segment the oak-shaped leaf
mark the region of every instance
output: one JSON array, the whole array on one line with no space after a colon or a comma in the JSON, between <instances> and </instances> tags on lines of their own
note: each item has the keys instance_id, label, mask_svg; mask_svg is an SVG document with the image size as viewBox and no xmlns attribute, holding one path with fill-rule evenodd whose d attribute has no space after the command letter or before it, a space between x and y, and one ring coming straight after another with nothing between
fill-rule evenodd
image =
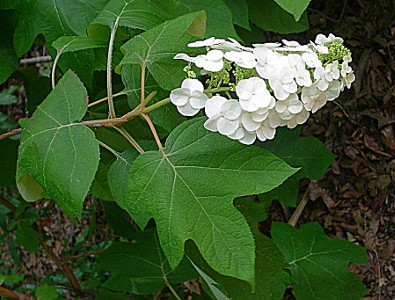
<instances>
[{"instance_id":1,"label":"oak-shaped leaf","mask_svg":"<svg viewBox=\"0 0 395 300\"><path fill-rule=\"evenodd\" d=\"M278 248L281 250L290 266L291 275L293 280L293 287L297 300L360 300L367 292L357 275L349 271L348 266L350 262L358 263L362 264L367 263L366 249L348 241L336 238L328 240L321 226L317 223L309 223L304 225L298 230L287 224L274 222L272 225L271 235Z\"/></svg>"},{"instance_id":2,"label":"oak-shaped leaf","mask_svg":"<svg viewBox=\"0 0 395 300\"><path fill-rule=\"evenodd\" d=\"M120 204L141 228L145 227L150 218L155 218L158 230L159 240L172 268L178 265L184 254L184 242L190 238L195 242L200 251L211 267L220 273L254 283L255 268L255 246L251 231L244 217L233 205L233 198L268 191L279 185L296 171L281 160L268 152L255 146L246 146L219 134L207 131L203 126L205 118L199 118L182 123L168 136L164 153L151 151L143 153L134 162L130 171L129 186L125 202Z\"/></svg>"},{"instance_id":3,"label":"oak-shaped leaf","mask_svg":"<svg viewBox=\"0 0 395 300\"><path fill-rule=\"evenodd\" d=\"M55 88L37 108L31 119L20 119L20 124L23 130L19 153L16 179L19 187L23 189L25 174L32 177L57 204L70 216L74 213L80 217L84 200L98 167L99 159L99 146L93 132L85 126L76 122L82 119L86 112L87 108L86 98L87 92L80 80L74 74L68 71Z\"/></svg>"},{"instance_id":4,"label":"oak-shaped leaf","mask_svg":"<svg viewBox=\"0 0 395 300\"><path fill-rule=\"evenodd\" d=\"M116 243L111 246L105 252L100 255L99 262L99 268L111 272L111 277L105 282L103 286L116 291L129 291L139 295L144 295L156 292L168 283L178 283L188 281L198 277L190 262L185 258L179 266L174 270L172 270L165 255L161 249L155 228L140 232L136 232L132 237L133 242L127 243Z\"/></svg>"},{"instance_id":5,"label":"oak-shaped leaf","mask_svg":"<svg viewBox=\"0 0 395 300\"><path fill-rule=\"evenodd\" d=\"M308 5L311 0L295 0L291 1L283 0L275 0L276 3L284 9L284 10L293 15L296 22L300 19L303 13L307 8Z\"/></svg>"}]
</instances>

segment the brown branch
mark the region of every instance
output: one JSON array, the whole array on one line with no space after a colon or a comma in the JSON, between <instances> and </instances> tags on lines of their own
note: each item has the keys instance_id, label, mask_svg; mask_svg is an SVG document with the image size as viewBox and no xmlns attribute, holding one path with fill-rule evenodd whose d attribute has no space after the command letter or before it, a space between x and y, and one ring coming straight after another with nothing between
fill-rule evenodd
<instances>
[{"instance_id":1,"label":"brown branch","mask_svg":"<svg viewBox=\"0 0 395 300\"><path fill-rule=\"evenodd\" d=\"M13 205L13 204L6 200L2 198L0 198L0 203L4 205L6 207L11 211L14 213L16 213L17 209L18 208Z\"/></svg>"},{"instance_id":2,"label":"brown branch","mask_svg":"<svg viewBox=\"0 0 395 300\"><path fill-rule=\"evenodd\" d=\"M3 297L13 299L20 299L20 294L3 287L0 287L0 296Z\"/></svg>"},{"instance_id":3,"label":"brown branch","mask_svg":"<svg viewBox=\"0 0 395 300\"><path fill-rule=\"evenodd\" d=\"M306 205L309 199L309 186L306 191L298 205L296 209L287 223L295 227Z\"/></svg>"},{"instance_id":4,"label":"brown branch","mask_svg":"<svg viewBox=\"0 0 395 300\"><path fill-rule=\"evenodd\" d=\"M0 136L0 140L2 140L11 136L13 136L17 134L20 134L22 132L22 128L16 128L18 129L14 129L8 132L1 135Z\"/></svg>"},{"instance_id":5,"label":"brown branch","mask_svg":"<svg viewBox=\"0 0 395 300\"><path fill-rule=\"evenodd\" d=\"M62 259L77 259L83 257L85 257L97 254L103 253L106 250L100 250L96 251L88 253L72 256L63 256Z\"/></svg>"}]
</instances>

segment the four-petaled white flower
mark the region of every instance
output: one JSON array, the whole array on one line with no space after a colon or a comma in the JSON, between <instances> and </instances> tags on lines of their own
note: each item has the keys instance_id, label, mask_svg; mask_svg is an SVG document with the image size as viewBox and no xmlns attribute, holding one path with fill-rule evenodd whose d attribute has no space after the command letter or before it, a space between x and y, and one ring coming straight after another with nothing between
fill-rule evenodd
<instances>
[{"instance_id":1,"label":"four-petaled white flower","mask_svg":"<svg viewBox=\"0 0 395 300\"><path fill-rule=\"evenodd\" d=\"M251 69L255 67L257 62L254 54L250 52L244 51L230 51L225 53L224 57L228 60L234 62L242 68Z\"/></svg>"},{"instance_id":2,"label":"four-petaled white flower","mask_svg":"<svg viewBox=\"0 0 395 300\"><path fill-rule=\"evenodd\" d=\"M266 87L266 83L263 79L256 77L252 77L248 79L241 80L236 87L236 93L240 100L240 104L242 108L248 112L252 112L256 111L261 108L267 108L271 105L272 101L272 97Z\"/></svg>"},{"instance_id":3,"label":"four-petaled white flower","mask_svg":"<svg viewBox=\"0 0 395 300\"><path fill-rule=\"evenodd\" d=\"M314 79L316 80L314 83L316 86L320 91L324 91L328 88L329 84L329 83L326 78L325 73L325 69L322 67L317 67L314 72Z\"/></svg>"},{"instance_id":4,"label":"four-petaled white flower","mask_svg":"<svg viewBox=\"0 0 395 300\"><path fill-rule=\"evenodd\" d=\"M223 59L224 53L220 50L210 50L205 54L199 55L195 58L194 62L196 66L210 72L217 72L223 69L224 63Z\"/></svg>"},{"instance_id":5,"label":"four-petaled white flower","mask_svg":"<svg viewBox=\"0 0 395 300\"><path fill-rule=\"evenodd\" d=\"M220 133L224 135L230 135L234 133L238 129L239 125L239 118L241 114L242 110L238 101L234 99L227 99L221 96L214 96L207 101L205 108L205 113L209 119L204 123L204 127L209 130L214 132L218 131Z\"/></svg>"},{"instance_id":6,"label":"four-petaled white flower","mask_svg":"<svg viewBox=\"0 0 395 300\"><path fill-rule=\"evenodd\" d=\"M271 88L273 89L274 95L278 100L283 100L287 98L291 93L296 93L297 91L297 85L293 78L292 74L293 73L289 72L289 68L282 68L281 71L274 73L269 79L269 83Z\"/></svg>"},{"instance_id":7,"label":"four-petaled white flower","mask_svg":"<svg viewBox=\"0 0 395 300\"><path fill-rule=\"evenodd\" d=\"M275 109L278 113L280 118L284 120L288 120L292 119L293 115L295 115L301 112L303 108L303 104L299 99L297 94L290 94L289 97L284 100L280 101L277 101L275 105Z\"/></svg>"},{"instance_id":8,"label":"four-petaled white flower","mask_svg":"<svg viewBox=\"0 0 395 300\"><path fill-rule=\"evenodd\" d=\"M322 62L319 60L318 55L314 52L307 52L302 54L302 57L308 67L312 68L316 68L322 66Z\"/></svg>"},{"instance_id":9,"label":"four-petaled white flower","mask_svg":"<svg viewBox=\"0 0 395 300\"><path fill-rule=\"evenodd\" d=\"M340 74L339 70L338 61L336 61L332 63L327 65L325 68L325 77L328 82L332 82L330 81L335 80L339 79Z\"/></svg>"},{"instance_id":10,"label":"four-petaled white flower","mask_svg":"<svg viewBox=\"0 0 395 300\"><path fill-rule=\"evenodd\" d=\"M196 79L185 79L182 84L180 88L175 89L171 91L170 95L170 99L173 104L177 106L178 111L183 115L188 116L193 116L198 113L200 109L204 108L208 99L207 95L203 93L204 88L202 83Z\"/></svg>"},{"instance_id":11,"label":"four-petaled white flower","mask_svg":"<svg viewBox=\"0 0 395 300\"><path fill-rule=\"evenodd\" d=\"M348 73L349 73L353 70L352 69L348 64L349 63L344 61L342 64L342 67L340 73L343 76L341 77L346 77Z\"/></svg>"}]
</instances>

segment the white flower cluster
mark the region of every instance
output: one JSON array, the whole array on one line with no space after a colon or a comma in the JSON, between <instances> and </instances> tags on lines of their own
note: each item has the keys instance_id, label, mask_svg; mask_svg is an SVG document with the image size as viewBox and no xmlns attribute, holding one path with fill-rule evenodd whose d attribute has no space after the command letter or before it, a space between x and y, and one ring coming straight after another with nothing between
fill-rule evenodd
<instances>
[{"instance_id":1,"label":"white flower cluster","mask_svg":"<svg viewBox=\"0 0 395 300\"><path fill-rule=\"evenodd\" d=\"M184 53L177 54L173 59L181 59L190 63L189 70L193 64L200 69L200 75L207 75L209 87L205 92L202 81L191 78L185 79L180 88L173 90L170 95L171 102L176 105L179 112L186 116L196 115L203 107L208 118L204 125L206 129L222 134L246 144L253 144L257 137L260 141L274 138L277 127L282 126L292 128L307 121L310 113L314 113L328 102L334 100L345 87L350 88L351 84L355 79L352 69L348 64L351 60L351 52L341 44L344 40L331 34L327 37L319 33L314 42L307 45L301 45L295 41L282 40L283 44L277 43L254 44L252 48L244 46L229 37L229 41L213 38L188 44L189 47L206 47L207 53L192 57ZM227 98L220 94L226 90Z\"/></svg>"}]
</instances>

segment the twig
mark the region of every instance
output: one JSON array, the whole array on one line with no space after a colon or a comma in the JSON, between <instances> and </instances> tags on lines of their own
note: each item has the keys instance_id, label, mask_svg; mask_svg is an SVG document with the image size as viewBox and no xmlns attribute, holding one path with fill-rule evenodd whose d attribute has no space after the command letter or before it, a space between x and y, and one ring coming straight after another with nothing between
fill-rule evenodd
<instances>
[{"instance_id":1,"label":"twig","mask_svg":"<svg viewBox=\"0 0 395 300\"><path fill-rule=\"evenodd\" d=\"M88 108L103 102L108 100L108 96L103 98L102 98L93 102L88 104ZM117 93L112 96L114 98L119 96L124 95L128 92L126 91L122 91L118 93Z\"/></svg>"},{"instance_id":2,"label":"twig","mask_svg":"<svg viewBox=\"0 0 395 300\"><path fill-rule=\"evenodd\" d=\"M0 136L0 140L2 140L11 136L13 136L21 133L22 132L22 128L16 128L18 129L14 129L8 132L1 135Z\"/></svg>"},{"instance_id":3,"label":"twig","mask_svg":"<svg viewBox=\"0 0 395 300\"><path fill-rule=\"evenodd\" d=\"M88 253L72 256L63 256L62 259L77 259L83 257L85 257L97 254L103 253L106 250L100 250L96 251Z\"/></svg>"},{"instance_id":4,"label":"twig","mask_svg":"<svg viewBox=\"0 0 395 300\"><path fill-rule=\"evenodd\" d=\"M5 199L1 198L0 199L0 203L2 204L10 210L11 212L16 213L17 209L17 207L16 207L11 203Z\"/></svg>"},{"instance_id":5,"label":"twig","mask_svg":"<svg viewBox=\"0 0 395 300\"><path fill-rule=\"evenodd\" d=\"M309 186L306 191L298 205L296 209L287 223L295 227L309 199Z\"/></svg>"},{"instance_id":6,"label":"twig","mask_svg":"<svg viewBox=\"0 0 395 300\"><path fill-rule=\"evenodd\" d=\"M25 299L24 295L18 294L20 293L15 292L3 287L0 287L0 297L3 297L13 299Z\"/></svg>"},{"instance_id":7,"label":"twig","mask_svg":"<svg viewBox=\"0 0 395 300\"><path fill-rule=\"evenodd\" d=\"M140 154L144 153L144 151L141 147L135 140L124 128L120 126L120 127L113 126L113 128L114 128L124 136Z\"/></svg>"},{"instance_id":8,"label":"twig","mask_svg":"<svg viewBox=\"0 0 395 300\"><path fill-rule=\"evenodd\" d=\"M169 282L166 280L166 285L170 290L171 292L177 300L182 300L178 294L176 292Z\"/></svg>"},{"instance_id":9,"label":"twig","mask_svg":"<svg viewBox=\"0 0 395 300\"><path fill-rule=\"evenodd\" d=\"M142 65L141 78L141 109L144 109L145 107L145 63L144 61Z\"/></svg>"},{"instance_id":10,"label":"twig","mask_svg":"<svg viewBox=\"0 0 395 300\"><path fill-rule=\"evenodd\" d=\"M142 116L144 117L148 124L152 133L154 136L156 142L160 151L162 152L165 157L166 155L165 153L159 137L156 130L154 125L148 115L147 115L143 113Z\"/></svg>"},{"instance_id":11,"label":"twig","mask_svg":"<svg viewBox=\"0 0 395 300\"><path fill-rule=\"evenodd\" d=\"M40 213L42 206L45 202L44 202L40 205L38 215L39 217L37 223L36 221L37 226L36 230L39 236L39 241L43 247L45 251L52 259L55 263L62 271L67 277L72 287L79 292L83 291L82 290L77 279L76 278L68 263L61 258L57 256L50 246L49 247L43 235L40 219Z\"/></svg>"},{"instance_id":12,"label":"twig","mask_svg":"<svg viewBox=\"0 0 395 300\"><path fill-rule=\"evenodd\" d=\"M32 64L48 62L52 61L52 57L48 55L46 56L35 57L31 58L21 59L20 62L21 65L26 64Z\"/></svg>"}]
</instances>

